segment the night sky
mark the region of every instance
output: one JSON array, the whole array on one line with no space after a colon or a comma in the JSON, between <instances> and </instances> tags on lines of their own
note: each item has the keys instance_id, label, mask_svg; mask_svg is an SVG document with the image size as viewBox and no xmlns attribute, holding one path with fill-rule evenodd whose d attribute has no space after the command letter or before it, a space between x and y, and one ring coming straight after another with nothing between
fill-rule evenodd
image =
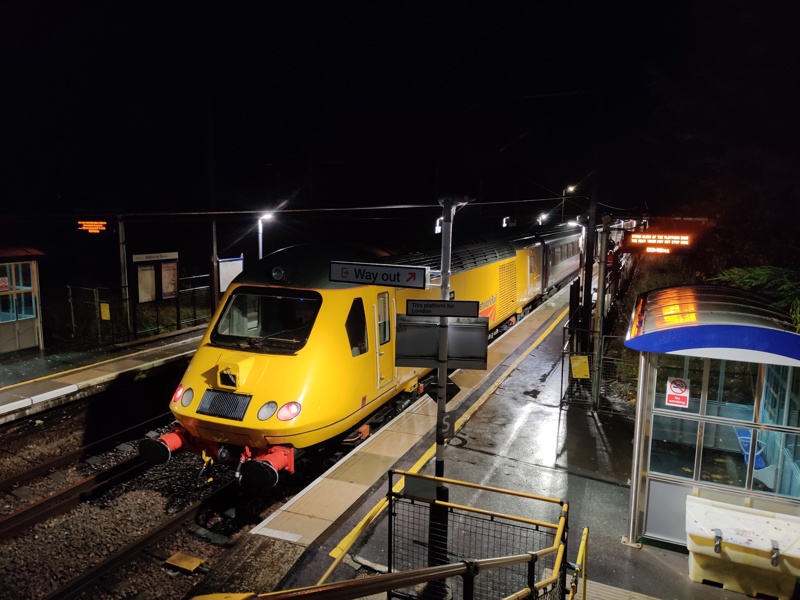
<instances>
[{"instance_id":1,"label":"night sky","mask_svg":"<svg viewBox=\"0 0 800 600\"><path fill-rule=\"evenodd\" d=\"M797 97L798 47L794 34L795 16L791 7L734 0L730 2L595 3L295 2L30 3L6 4L2 10L3 129L0 186L4 209L11 213L255 211L285 202L288 208L433 204L442 193L466 195L485 203L558 197L567 184L581 182L578 194L590 195L596 177L597 200L620 214L719 211L720 204L752 205L753 201L797 211Z\"/></svg>"}]
</instances>

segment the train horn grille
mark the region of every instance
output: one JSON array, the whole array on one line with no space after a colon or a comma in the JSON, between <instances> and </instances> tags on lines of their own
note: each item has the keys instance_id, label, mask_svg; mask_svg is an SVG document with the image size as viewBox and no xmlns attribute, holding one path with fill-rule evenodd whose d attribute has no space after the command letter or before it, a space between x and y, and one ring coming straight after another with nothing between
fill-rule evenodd
<instances>
[{"instance_id":1,"label":"train horn grille","mask_svg":"<svg viewBox=\"0 0 800 600\"><path fill-rule=\"evenodd\" d=\"M196 413L211 416L235 420L242 421L252 396L208 389L205 392Z\"/></svg>"}]
</instances>

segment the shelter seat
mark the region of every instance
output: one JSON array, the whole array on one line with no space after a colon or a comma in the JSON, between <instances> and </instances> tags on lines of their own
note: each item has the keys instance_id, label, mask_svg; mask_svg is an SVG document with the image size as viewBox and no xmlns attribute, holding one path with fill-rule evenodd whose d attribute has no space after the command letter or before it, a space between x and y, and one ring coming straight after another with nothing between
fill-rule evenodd
<instances>
[{"instance_id":1,"label":"shelter seat","mask_svg":"<svg viewBox=\"0 0 800 600\"><path fill-rule=\"evenodd\" d=\"M758 440L755 456L754 469L754 477L766 485L771 489L774 489L777 471L777 466L768 464L762 453L765 447L764 443ZM751 429L734 427L739 442L740 448L744 458L745 464L749 461L750 449L752 438L752 433Z\"/></svg>"}]
</instances>

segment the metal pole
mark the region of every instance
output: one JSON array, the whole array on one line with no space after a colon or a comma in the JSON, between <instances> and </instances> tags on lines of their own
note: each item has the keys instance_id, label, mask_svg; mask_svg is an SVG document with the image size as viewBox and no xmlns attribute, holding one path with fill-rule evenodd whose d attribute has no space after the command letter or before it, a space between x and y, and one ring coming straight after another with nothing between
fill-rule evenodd
<instances>
[{"instance_id":1,"label":"metal pole","mask_svg":"<svg viewBox=\"0 0 800 600\"><path fill-rule=\"evenodd\" d=\"M130 339L132 329L128 279L126 247L126 239L124 222L122 217L118 217L117 223L120 251L121 295L121 299L125 313L127 329L126 334L127 339Z\"/></svg>"},{"instance_id":2,"label":"metal pole","mask_svg":"<svg viewBox=\"0 0 800 600\"><path fill-rule=\"evenodd\" d=\"M437 407L436 464L435 473L436 477L444 477L444 445L447 434L450 428L446 416L447 355L448 349L448 317L440 317L439 330L438 380ZM456 208L466 203L466 199L460 200L450 197L442 197L439 201L443 208L442 219L442 246L440 299L444 301L450 300L450 286L452 243L452 226L453 218Z\"/></svg>"},{"instance_id":3,"label":"metal pole","mask_svg":"<svg viewBox=\"0 0 800 600\"><path fill-rule=\"evenodd\" d=\"M446 411L448 332L448 317L440 317L439 334L437 412L435 475L444 478L444 458L445 442L451 428ZM433 566L447 564L448 532L448 512L447 507L437 503L449 501L449 489L441 482L437 482L436 495L437 502L431 505L429 518L428 541L428 565ZM455 208L467 202L444 196L438 200L443 207L442 220L441 298L449 301L452 246L452 224ZM428 583L420 596L426 600L447 598L450 594L447 583L438 581Z\"/></svg>"},{"instance_id":4,"label":"metal pole","mask_svg":"<svg viewBox=\"0 0 800 600\"><path fill-rule=\"evenodd\" d=\"M592 383L592 406L595 411L599 409L600 377L601 379L603 346L602 342L606 289L606 260L607 244L611 219L610 215L604 215L602 219L603 225L600 242L598 276L596 310L595 317L593 378Z\"/></svg>"},{"instance_id":5,"label":"metal pole","mask_svg":"<svg viewBox=\"0 0 800 600\"><path fill-rule=\"evenodd\" d=\"M591 327L592 301L592 288L591 284L592 280L594 263L594 252L596 232L596 193L597 185L595 176L595 183L590 202L589 221L587 225L585 255L583 290L583 303L580 320L580 352L589 352L589 331Z\"/></svg>"},{"instance_id":6,"label":"metal pole","mask_svg":"<svg viewBox=\"0 0 800 600\"><path fill-rule=\"evenodd\" d=\"M212 312L215 311L219 304L220 294L219 290L220 286L219 275L219 264L217 242L216 220L215 217L212 221L212 280L211 284L212 294Z\"/></svg>"},{"instance_id":7,"label":"metal pole","mask_svg":"<svg viewBox=\"0 0 800 600\"><path fill-rule=\"evenodd\" d=\"M645 410L645 402L649 402L649 391L650 379L648 353L641 352L639 358L639 370L637 396L636 416L633 443L633 450L630 480L629 520L627 535L622 538L622 543L630 546L641 547L638 542L639 530L639 511L641 480L641 468L644 450L643 445Z\"/></svg>"}]
</instances>

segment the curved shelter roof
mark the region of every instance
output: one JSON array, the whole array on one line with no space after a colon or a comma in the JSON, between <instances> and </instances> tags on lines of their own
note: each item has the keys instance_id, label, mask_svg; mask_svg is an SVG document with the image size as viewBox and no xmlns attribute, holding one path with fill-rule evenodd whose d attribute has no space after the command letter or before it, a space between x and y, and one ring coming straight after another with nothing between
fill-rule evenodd
<instances>
[{"instance_id":1,"label":"curved shelter roof","mask_svg":"<svg viewBox=\"0 0 800 600\"><path fill-rule=\"evenodd\" d=\"M800 336L786 314L772 308L763 297L744 290L713 285L690 285L655 290L639 294L626 337L625 346L640 351L793 366L800 366Z\"/></svg>"}]
</instances>

